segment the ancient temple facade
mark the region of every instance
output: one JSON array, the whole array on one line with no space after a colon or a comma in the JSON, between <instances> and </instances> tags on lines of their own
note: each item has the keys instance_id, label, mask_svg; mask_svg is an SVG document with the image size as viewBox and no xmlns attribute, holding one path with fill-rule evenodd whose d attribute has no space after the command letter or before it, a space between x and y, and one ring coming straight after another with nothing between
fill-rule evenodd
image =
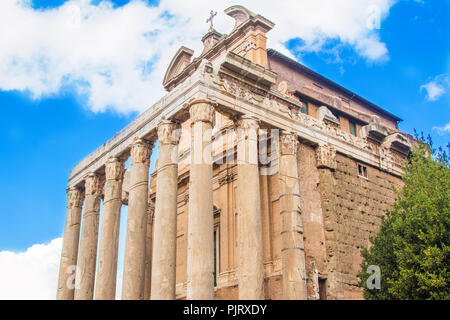
<instances>
[{"instance_id":1,"label":"ancient temple facade","mask_svg":"<svg viewBox=\"0 0 450 320\"><path fill-rule=\"evenodd\" d=\"M265 47L268 34L275 24L239 5L224 10L236 23L228 36L211 28L203 38L204 51L195 58L192 50L181 46L168 68L162 83L168 93L112 138L74 167L70 173L67 192L67 213L57 293L57 299L115 299L120 217L122 205L128 205L121 299L361 299L363 294L357 279L361 261L360 250L369 243L369 237L378 231L383 213L396 201L392 186L401 187L402 166L414 142L412 137L399 131L397 125L401 119L278 52ZM155 171L149 173L149 159L156 144L158 158ZM131 165L126 170L124 164L130 157Z\"/></svg>"}]
</instances>

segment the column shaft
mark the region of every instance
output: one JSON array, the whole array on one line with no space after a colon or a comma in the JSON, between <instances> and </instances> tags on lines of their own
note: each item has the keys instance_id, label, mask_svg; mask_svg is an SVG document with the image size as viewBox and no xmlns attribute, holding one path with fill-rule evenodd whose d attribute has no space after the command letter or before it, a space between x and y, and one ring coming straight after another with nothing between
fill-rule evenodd
<instances>
[{"instance_id":1,"label":"column shaft","mask_svg":"<svg viewBox=\"0 0 450 320\"><path fill-rule=\"evenodd\" d=\"M173 136L178 133L175 130L177 125L169 121L165 120L158 126L158 164L155 213L155 232L152 271L152 283L151 296L152 300L171 300L175 299L176 291L176 244L177 222L177 201L178 179L178 138Z\"/></svg>"},{"instance_id":2,"label":"column shaft","mask_svg":"<svg viewBox=\"0 0 450 320\"><path fill-rule=\"evenodd\" d=\"M258 123L256 119L249 117L243 117L237 124L237 198L238 226L238 274L239 300L253 300L264 299L264 274L262 240L262 232L258 159Z\"/></svg>"},{"instance_id":3,"label":"column shaft","mask_svg":"<svg viewBox=\"0 0 450 320\"><path fill-rule=\"evenodd\" d=\"M281 229L282 255L282 273L283 299L288 300L292 300L307 299L305 259L302 218L300 208L300 196L297 166L297 138L294 134L286 133L281 133L281 140L279 166L280 209Z\"/></svg>"},{"instance_id":4,"label":"column shaft","mask_svg":"<svg viewBox=\"0 0 450 320\"><path fill-rule=\"evenodd\" d=\"M147 222L148 186L150 148L149 144L143 140L139 139L132 145L131 152L130 182L127 221L127 230L125 248L123 273L122 296L122 300L142 300L144 291L145 261L145 253Z\"/></svg>"},{"instance_id":5,"label":"column shaft","mask_svg":"<svg viewBox=\"0 0 450 320\"><path fill-rule=\"evenodd\" d=\"M116 291L117 264L121 207L122 205L122 185L124 169L124 163L116 158L110 158L107 163L105 169L106 175L105 190L100 237L98 265L95 293L95 299L106 300L114 300Z\"/></svg>"},{"instance_id":6,"label":"column shaft","mask_svg":"<svg viewBox=\"0 0 450 320\"><path fill-rule=\"evenodd\" d=\"M91 173L85 178L85 205L83 217L78 262L76 279L75 298L77 300L92 300L94 293L95 274L96 264L98 238L99 220L99 215L101 199L101 189L99 175Z\"/></svg>"},{"instance_id":7,"label":"column shaft","mask_svg":"<svg viewBox=\"0 0 450 320\"><path fill-rule=\"evenodd\" d=\"M214 298L214 280L213 276L214 268L214 236L212 173L211 136L212 125L214 114L214 108L206 101L200 101L196 100L190 107L190 114L192 123L191 128L191 155L189 197L188 236L187 299L196 300L200 299L211 300Z\"/></svg>"},{"instance_id":8,"label":"column shaft","mask_svg":"<svg viewBox=\"0 0 450 320\"><path fill-rule=\"evenodd\" d=\"M151 296L151 279L152 275L153 245L152 237L153 235L153 227L155 206L154 201L149 199L147 214L148 212L147 220L146 243L145 271L144 284L144 300L150 300Z\"/></svg>"},{"instance_id":9,"label":"column shaft","mask_svg":"<svg viewBox=\"0 0 450 320\"><path fill-rule=\"evenodd\" d=\"M67 211L61 256L58 282L57 295L57 300L73 300L74 296L75 282L75 278L80 230L81 215L83 202L83 194L78 188L71 188L67 190Z\"/></svg>"}]
</instances>

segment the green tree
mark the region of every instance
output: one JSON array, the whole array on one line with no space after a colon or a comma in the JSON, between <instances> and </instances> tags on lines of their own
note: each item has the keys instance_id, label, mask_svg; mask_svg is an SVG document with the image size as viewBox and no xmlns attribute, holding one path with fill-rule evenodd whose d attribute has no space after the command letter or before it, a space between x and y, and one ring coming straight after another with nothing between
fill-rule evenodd
<instances>
[{"instance_id":1,"label":"green tree","mask_svg":"<svg viewBox=\"0 0 450 320\"><path fill-rule=\"evenodd\" d=\"M364 288L364 298L369 299L450 299L450 198L450 175L449 160L446 152L441 149L433 150L431 138L428 136L428 144L423 142L423 133L421 138L417 136L421 142L412 149L410 160L404 167L403 188L395 191L398 199L391 210L384 215L378 234L370 238L371 245L367 248L363 248L361 252L363 258L361 274L359 274L360 286ZM371 265L379 266L381 273L380 289L369 289L366 284L371 274L366 272Z\"/></svg>"}]
</instances>

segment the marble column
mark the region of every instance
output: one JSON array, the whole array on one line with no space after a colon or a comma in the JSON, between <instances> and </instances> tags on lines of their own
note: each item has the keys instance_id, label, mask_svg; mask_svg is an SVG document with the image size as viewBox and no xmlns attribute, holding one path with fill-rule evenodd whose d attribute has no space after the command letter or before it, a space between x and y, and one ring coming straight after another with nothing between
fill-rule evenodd
<instances>
[{"instance_id":1,"label":"marble column","mask_svg":"<svg viewBox=\"0 0 450 320\"><path fill-rule=\"evenodd\" d=\"M85 179L85 206L83 215L81 236L79 249L76 280L75 297L76 300L92 300L94 293L95 273L96 265L97 249L99 225L99 213L100 209L102 188L99 176L94 173L89 173Z\"/></svg>"},{"instance_id":2,"label":"marble column","mask_svg":"<svg viewBox=\"0 0 450 320\"><path fill-rule=\"evenodd\" d=\"M149 161L151 152L149 143L141 139L138 139L132 144L131 151L130 184L128 206L126 236L123 273L122 296L122 300L142 300L144 292L145 261L146 247L147 214L148 196Z\"/></svg>"},{"instance_id":3,"label":"marble column","mask_svg":"<svg viewBox=\"0 0 450 320\"><path fill-rule=\"evenodd\" d=\"M259 171L258 162L258 132L259 124L255 117L243 116L237 123L237 201L238 223L238 287L240 300L253 300L264 299L264 273L262 239L262 228L261 215Z\"/></svg>"},{"instance_id":4,"label":"marble column","mask_svg":"<svg viewBox=\"0 0 450 320\"><path fill-rule=\"evenodd\" d=\"M106 175L106 179L104 191L104 199L103 206L99 248L98 268L97 273L95 291L95 299L104 300L114 300L116 291L117 264L120 220L122 201L122 185L124 169L124 162L116 158L110 158L106 164L105 171Z\"/></svg>"},{"instance_id":5,"label":"marble column","mask_svg":"<svg viewBox=\"0 0 450 320\"><path fill-rule=\"evenodd\" d=\"M282 259L282 296L284 300L303 300L307 299L306 275L302 217L300 209L300 199L299 184L297 168L297 135L287 132L282 132L280 136L281 143L280 148L279 171L280 206Z\"/></svg>"},{"instance_id":6,"label":"marble column","mask_svg":"<svg viewBox=\"0 0 450 320\"><path fill-rule=\"evenodd\" d=\"M152 275L151 300L174 300L176 295L176 244L177 222L177 201L178 179L178 147L179 137L176 124L168 120L163 120L158 127L158 165L156 191L155 218L154 230L154 244L152 268Z\"/></svg>"},{"instance_id":7,"label":"marble column","mask_svg":"<svg viewBox=\"0 0 450 320\"><path fill-rule=\"evenodd\" d=\"M69 188L67 191L67 211L61 256L58 282L57 295L57 300L73 300L74 296L75 282L74 283L77 260L79 238L81 217L84 196L81 190L77 188Z\"/></svg>"},{"instance_id":8,"label":"marble column","mask_svg":"<svg viewBox=\"0 0 450 320\"><path fill-rule=\"evenodd\" d=\"M151 281L152 269L153 243L152 239L153 233L153 227L154 219L155 205L154 200L149 199L147 213L148 214L147 219L146 243L145 271L144 282L144 300L150 300L151 296Z\"/></svg>"},{"instance_id":9,"label":"marble column","mask_svg":"<svg viewBox=\"0 0 450 320\"><path fill-rule=\"evenodd\" d=\"M211 134L214 117L214 108L209 101L201 100L192 101L190 108L191 128L191 147L190 152L191 157L189 191L188 241L187 264L187 299L196 300L202 299L211 301L214 297L214 255L213 196L212 173Z\"/></svg>"}]
</instances>

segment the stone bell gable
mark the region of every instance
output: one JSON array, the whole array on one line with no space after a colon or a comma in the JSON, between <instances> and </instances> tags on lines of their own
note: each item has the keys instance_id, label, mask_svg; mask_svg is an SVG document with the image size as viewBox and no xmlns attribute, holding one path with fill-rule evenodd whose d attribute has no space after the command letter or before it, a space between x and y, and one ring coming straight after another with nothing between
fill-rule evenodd
<instances>
[{"instance_id":1,"label":"stone bell gable","mask_svg":"<svg viewBox=\"0 0 450 320\"><path fill-rule=\"evenodd\" d=\"M402 165L408 158L414 139L397 128L400 118L297 62L266 46L268 32L275 26L271 21L237 4L224 11L236 22L228 35L210 28L202 39L204 48L197 57L191 49L182 47L176 52L164 76L163 85L168 92L123 129L73 168L69 176L67 194L67 214L57 293L57 299L114 299L116 290L119 224L122 205L128 205L122 289L122 299L361 299L362 293L357 277L361 263L360 249L379 228L382 214L396 201L392 186L401 187ZM158 157L155 172L149 172L149 158L158 143ZM68 286L76 269L76 287ZM130 157L132 165L125 170L124 164Z\"/></svg>"}]
</instances>

